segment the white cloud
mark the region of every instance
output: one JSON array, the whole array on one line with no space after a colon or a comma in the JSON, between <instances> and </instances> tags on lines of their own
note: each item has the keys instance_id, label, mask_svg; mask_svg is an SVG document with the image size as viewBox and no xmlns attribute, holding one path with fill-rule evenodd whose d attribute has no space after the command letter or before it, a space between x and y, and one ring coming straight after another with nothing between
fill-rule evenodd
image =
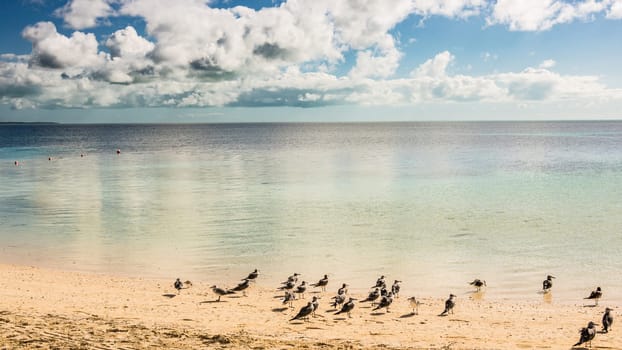
<instances>
[{"instance_id":1,"label":"white cloud","mask_svg":"<svg viewBox=\"0 0 622 350\"><path fill-rule=\"evenodd\" d=\"M132 26L114 31L98 43L94 34L77 31L68 36L59 33L52 22L40 22L23 30L23 36L33 44L32 51L28 56L0 55L0 103L20 108L105 107L163 107L248 106L300 106L307 107L340 104L389 105L413 105L430 102L453 103L468 101L485 102L535 103L542 101L601 99L621 99L620 91L606 88L597 77L562 75L549 71L556 63L547 59L536 68L528 68L523 71L480 76L453 74L451 68L457 58L448 51L441 52L414 69L407 78L394 78L403 55L392 30L410 14L463 18L492 9L490 22L506 24L513 30L544 30L555 24L586 17L605 9L603 2L587 1L569 3L553 0L526 3L535 7L537 11L521 2L500 0L491 8L484 0L397 0L389 6L382 0L318 1L290 0L278 6L256 10L244 7L224 9L211 8L205 0L123 0L95 1L93 11L80 10L84 2L73 0L60 11L69 25L75 28L89 27L111 15L135 16L146 22L146 37L140 36ZM356 57L355 64L345 73L335 68L345 61L346 54ZM497 60L497 55L486 52L481 55L483 60ZM615 4L608 9L613 14Z\"/></svg>"},{"instance_id":2,"label":"white cloud","mask_svg":"<svg viewBox=\"0 0 622 350\"><path fill-rule=\"evenodd\" d=\"M622 19L622 0L613 0L613 2L611 6L607 12L606 17L609 19Z\"/></svg>"},{"instance_id":3,"label":"white cloud","mask_svg":"<svg viewBox=\"0 0 622 350\"><path fill-rule=\"evenodd\" d=\"M111 57L144 57L154 49L155 45L137 34L136 30L132 26L128 26L124 29L118 30L115 32L106 40L105 45L110 51Z\"/></svg>"},{"instance_id":4,"label":"white cloud","mask_svg":"<svg viewBox=\"0 0 622 350\"><path fill-rule=\"evenodd\" d=\"M589 19L591 15L604 11L607 7L609 1L585 0L581 0L570 2L558 0L524 0L520 1L510 0L498 0L493 6L493 10L491 14L487 19L489 24L504 24L508 25L510 30L517 31L539 31L551 29L554 25L572 22L577 19Z\"/></svg>"},{"instance_id":5,"label":"white cloud","mask_svg":"<svg viewBox=\"0 0 622 350\"><path fill-rule=\"evenodd\" d=\"M56 15L63 18L65 23L70 27L74 29L84 29L94 27L98 24L96 20L112 15L114 12L111 5L115 0L70 0L65 6L55 11Z\"/></svg>"},{"instance_id":6,"label":"white cloud","mask_svg":"<svg viewBox=\"0 0 622 350\"><path fill-rule=\"evenodd\" d=\"M50 22L39 22L33 26L29 26L24 29L22 33L23 37L32 43L31 64L48 68L88 67L95 65L103 58L98 52L98 44L93 33L84 33L75 31L70 38L58 33L54 24Z\"/></svg>"},{"instance_id":7,"label":"white cloud","mask_svg":"<svg viewBox=\"0 0 622 350\"><path fill-rule=\"evenodd\" d=\"M555 61L551 59L548 59L544 61L539 65L539 68L548 69L552 68L556 65L556 61Z\"/></svg>"}]
</instances>

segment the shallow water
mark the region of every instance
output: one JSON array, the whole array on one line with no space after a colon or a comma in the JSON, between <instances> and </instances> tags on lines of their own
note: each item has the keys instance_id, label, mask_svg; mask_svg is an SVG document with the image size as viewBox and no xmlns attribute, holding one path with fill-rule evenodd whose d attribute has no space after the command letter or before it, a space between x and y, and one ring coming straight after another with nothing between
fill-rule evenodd
<instances>
[{"instance_id":1,"label":"shallow water","mask_svg":"<svg viewBox=\"0 0 622 350\"><path fill-rule=\"evenodd\" d=\"M487 298L542 299L537 293L546 274L555 274L554 300L577 303L599 284L606 294L602 302L622 303L622 263L618 257L622 239L622 122L476 122L468 123L267 124L175 125L0 125L0 261L22 263L59 268L169 278L177 277L231 283L257 266L266 284L276 283L295 271L312 281L329 272L333 281L345 282L364 292L380 274L405 281L403 288L411 294L443 297L450 293L467 294L470 289L466 282L476 277L488 280Z\"/></svg>"}]
</instances>

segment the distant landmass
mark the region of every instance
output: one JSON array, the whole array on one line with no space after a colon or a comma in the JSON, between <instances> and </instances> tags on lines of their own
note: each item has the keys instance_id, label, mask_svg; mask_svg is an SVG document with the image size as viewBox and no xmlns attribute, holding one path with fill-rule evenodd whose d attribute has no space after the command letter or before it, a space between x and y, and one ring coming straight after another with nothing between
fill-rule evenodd
<instances>
[{"instance_id":1,"label":"distant landmass","mask_svg":"<svg viewBox=\"0 0 622 350\"><path fill-rule=\"evenodd\" d=\"M10 121L4 122L0 121L0 125L48 125L61 124L57 122L24 122Z\"/></svg>"}]
</instances>

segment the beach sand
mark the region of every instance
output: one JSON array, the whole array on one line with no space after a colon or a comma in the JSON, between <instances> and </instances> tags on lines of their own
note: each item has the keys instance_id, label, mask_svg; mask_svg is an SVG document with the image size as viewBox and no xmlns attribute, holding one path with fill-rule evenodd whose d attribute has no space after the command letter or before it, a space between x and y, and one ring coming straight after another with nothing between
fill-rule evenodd
<instances>
[{"instance_id":1,"label":"beach sand","mask_svg":"<svg viewBox=\"0 0 622 350\"><path fill-rule=\"evenodd\" d=\"M618 306L608 305L604 298L596 308L591 302L580 300L574 305L560 305L543 297L533 301L488 301L485 293L470 293L467 285L464 291L454 291L458 296L454 314L444 317L438 317L444 306L444 298L420 298L419 315L413 315L405 294L395 299L389 313L384 311L374 312L367 303L357 303L351 317L335 315L328 303L337 288L336 283L329 284L328 293L306 293L305 299L295 301L295 310L282 305L274 286L262 283L261 277L248 291L248 296L236 295L222 297L222 302L215 302L216 297L210 290L210 282L196 281L178 295L173 286L174 276L169 280L132 278L90 273L62 271L15 265L0 265L0 349L292 349L530 349L534 348L569 349L579 338L578 330L591 320L600 323L605 306L613 307L615 315L619 310ZM309 322L288 320L314 295L322 297L317 317L312 317ZM614 321L614 329L607 334L597 334L592 348L622 349L622 341ZM356 298L365 299L366 291L351 294ZM228 286L233 287L236 282L233 277Z\"/></svg>"}]
</instances>

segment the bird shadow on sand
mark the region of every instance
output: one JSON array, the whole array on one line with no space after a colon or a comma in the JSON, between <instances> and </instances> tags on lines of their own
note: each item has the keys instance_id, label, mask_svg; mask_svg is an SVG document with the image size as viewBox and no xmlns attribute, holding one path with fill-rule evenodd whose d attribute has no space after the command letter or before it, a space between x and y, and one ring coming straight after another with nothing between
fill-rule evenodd
<instances>
[{"instance_id":1,"label":"bird shadow on sand","mask_svg":"<svg viewBox=\"0 0 622 350\"><path fill-rule=\"evenodd\" d=\"M373 307L371 306L360 306L360 308L370 309Z\"/></svg>"},{"instance_id":2,"label":"bird shadow on sand","mask_svg":"<svg viewBox=\"0 0 622 350\"><path fill-rule=\"evenodd\" d=\"M409 318L414 316L418 314L417 313L411 312L400 316L400 318Z\"/></svg>"},{"instance_id":3,"label":"bird shadow on sand","mask_svg":"<svg viewBox=\"0 0 622 350\"><path fill-rule=\"evenodd\" d=\"M598 305L589 304L587 305L583 305L583 307L592 308L596 307Z\"/></svg>"},{"instance_id":4,"label":"bird shadow on sand","mask_svg":"<svg viewBox=\"0 0 622 350\"><path fill-rule=\"evenodd\" d=\"M339 311L335 308L331 309L329 309L324 312L329 313Z\"/></svg>"},{"instance_id":5,"label":"bird shadow on sand","mask_svg":"<svg viewBox=\"0 0 622 350\"><path fill-rule=\"evenodd\" d=\"M198 303L200 304L204 304L219 303L223 303L228 301L224 300L205 300L207 301L202 301Z\"/></svg>"},{"instance_id":6,"label":"bird shadow on sand","mask_svg":"<svg viewBox=\"0 0 622 350\"><path fill-rule=\"evenodd\" d=\"M228 296L228 298L236 298L234 299L245 297L242 295L231 295L233 296Z\"/></svg>"},{"instance_id":7,"label":"bird shadow on sand","mask_svg":"<svg viewBox=\"0 0 622 350\"><path fill-rule=\"evenodd\" d=\"M288 307L281 307L277 308L274 308L270 311L277 312L283 312L288 310L290 308Z\"/></svg>"},{"instance_id":8,"label":"bird shadow on sand","mask_svg":"<svg viewBox=\"0 0 622 350\"><path fill-rule=\"evenodd\" d=\"M177 296L176 294L168 293L164 294L161 295L164 297L169 298L173 298Z\"/></svg>"},{"instance_id":9,"label":"bird shadow on sand","mask_svg":"<svg viewBox=\"0 0 622 350\"><path fill-rule=\"evenodd\" d=\"M373 312L369 315L376 316L378 316L388 314L385 312Z\"/></svg>"},{"instance_id":10,"label":"bird shadow on sand","mask_svg":"<svg viewBox=\"0 0 622 350\"><path fill-rule=\"evenodd\" d=\"M348 319L344 317L343 317L338 317L333 319L336 321L344 321Z\"/></svg>"}]
</instances>

